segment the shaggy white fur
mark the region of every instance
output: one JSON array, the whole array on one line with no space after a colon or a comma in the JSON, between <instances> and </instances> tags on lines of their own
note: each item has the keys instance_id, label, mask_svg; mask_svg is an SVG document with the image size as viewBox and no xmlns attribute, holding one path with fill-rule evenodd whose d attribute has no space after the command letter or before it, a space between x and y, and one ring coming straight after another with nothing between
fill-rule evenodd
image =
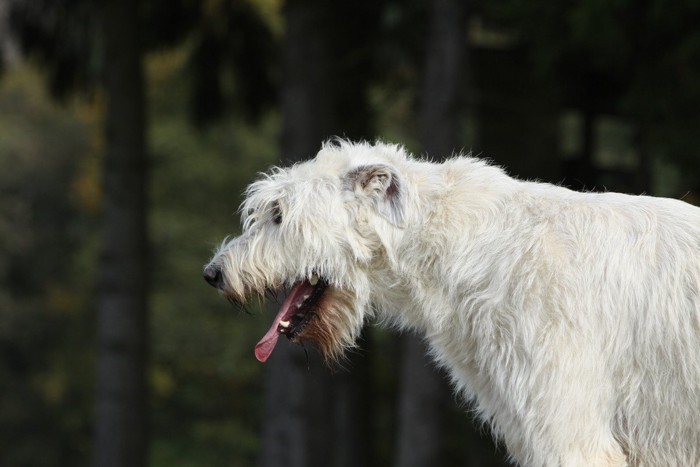
<instances>
[{"instance_id":1,"label":"shaggy white fur","mask_svg":"<svg viewBox=\"0 0 700 467\"><path fill-rule=\"evenodd\" d=\"M676 200L608 193L577 193L555 185L515 180L498 168L471 157L456 157L439 164L410 158L399 145L335 142L325 144L314 160L269 172L249 187L242 211L244 234L223 244L205 270L205 277L229 298L242 301L269 288L293 287L290 295L255 353L261 361L268 358L280 334L295 341L314 340L331 360L351 346L368 316L425 334L435 361L449 371L456 390L472 401L515 460L524 466L700 466L700 209Z\"/></svg>"}]
</instances>

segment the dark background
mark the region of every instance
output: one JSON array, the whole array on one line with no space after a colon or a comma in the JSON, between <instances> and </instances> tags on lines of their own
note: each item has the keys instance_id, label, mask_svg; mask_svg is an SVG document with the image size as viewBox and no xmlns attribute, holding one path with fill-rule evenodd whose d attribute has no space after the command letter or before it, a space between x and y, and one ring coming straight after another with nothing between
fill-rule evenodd
<instances>
[{"instance_id":1,"label":"dark background","mask_svg":"<svg viewBox=\"0 0 700 467\"><path fill-rule=\"evenodd\" d=\"M236 211L245 185L267 166L311 157L329 136L400 142L413 153L437 159L462 151L491 159L518 177L547 181L585 190L608 190L696 199L700 166L700 3L689 0L475 0L339 1L303 0L0 0L0 433L0 466L259 466L263 467L438 466L506 466L504 451L493 444L487 427L471 420L469 404L453 397L443 375L433 370L418 339L367 326L360 346L341 367L325 368L315 351L282 343L266 365L257 363L252 349L272 319L273 310L253 304L248 315L219 297L201 278L201 269L220 240L239 229Z\"/></svg>"}]
</instances>

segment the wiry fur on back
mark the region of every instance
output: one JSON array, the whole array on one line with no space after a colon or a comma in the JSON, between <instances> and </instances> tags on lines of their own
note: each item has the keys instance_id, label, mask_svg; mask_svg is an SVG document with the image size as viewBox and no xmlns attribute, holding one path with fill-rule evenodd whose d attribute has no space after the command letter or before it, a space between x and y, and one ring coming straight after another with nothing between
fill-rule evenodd
<instances>
[{"instance_id":1,"label":"wiry fur on back","mask_svg":"<svg viewBox=\"0 0 700 467\"><path fill-rule=\"evenodd\" d=\"M499 169L475 158L457 157L438 164L409 158L398 145L338 142L325 145L314 160L270 173L250 186L242 210L245 233L222 247L211 264L221 264L227 281L223 292L242 300L251 292L300 280L316 271L347 296L332 320L337 340L326 344L334 355L353 343L366 317L371 316L424 334L434 360L448 371L457 391L469 398L518 462L526 466L688 466L700 464L700 209L676 200L608 193L577 193L558 186L515 180ZM283 214L279 229L268 221L279 209Z\"/></svg>"}]
</instances>

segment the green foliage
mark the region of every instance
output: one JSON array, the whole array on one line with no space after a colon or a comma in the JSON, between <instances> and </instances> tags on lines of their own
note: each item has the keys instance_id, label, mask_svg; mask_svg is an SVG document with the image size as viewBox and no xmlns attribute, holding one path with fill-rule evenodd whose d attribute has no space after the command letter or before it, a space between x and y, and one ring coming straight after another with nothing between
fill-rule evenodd
<instances>
[{"instance_id":1,"label":"green foliage","mask_svg":"<svg viewBox=\"0 0 700 467\"><path fill-rule=\"evenodd\" d=\"M69 98L73 92L93 87L98 78L102 58L98 36L98 26L95 16L97 3L89 0L32 0L34 1L9 3L10 24L21 46L28 51L29 56L45 66L45 73L44 77L53 96L65 100Z\"/></svg>"},{"instance_id":2,"label":"green foliage","mask_svg":"<svg viewBox=\"0 0 700 467\"><path fill-rule=\"evenodd\" d=\"M94 232L92 216L81 216L73 183L78 176L78 162L90 156L90 135L96 128L95 122L79 113L76 106L66 109L57 107L50 102L35 71L27 68L18 68L0 84L0 197L0 299L0 380L3 386L0 402L0 438L5 446L0 452L0 465L20 465L45 466L81 462L89 451L89 428L92 406L93 353L92 320L88 305L93 284L94 264L82 264L83 252L93 254L91 237Z\"/></svg>"},{"instance_id":3,"label":"green foliage","mask_svg":"<svg viewBox=\"0 0 700 467\"><path fill-rule=\"evenodd\" d=\"M529 55L532 67L542 76L557 84L554 90L567 105L595 112L620 116L637 126L646 149L680 164L689 174L688 182L699 174L697 147L700 100L700 31L697 27L700 16L700 4L693 0L684 0L670 5L664 0L650 0L642 4L633 0L580 0L572 2L560 2L545 0L508 0L487 8L493 20L509 26L518 33L524 52Z\"/></svg>"}]
</instances>

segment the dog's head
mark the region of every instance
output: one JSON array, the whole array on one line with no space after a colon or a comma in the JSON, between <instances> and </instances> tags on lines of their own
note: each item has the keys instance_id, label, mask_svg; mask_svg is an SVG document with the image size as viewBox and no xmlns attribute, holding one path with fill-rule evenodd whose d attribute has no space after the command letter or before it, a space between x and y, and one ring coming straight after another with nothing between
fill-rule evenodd
<instances>
[{"instance_id":1,"label":"dog's head","mask_svg":"<svg viewBox=\"0 0 700 467\"><path fill-rule=\"evenodd\" d=\"M379 144L352 144L343 141L325 145L314 159L288 168L274 168L248 187L241 209L243 231L240 236L223 243L204 270L204 278L231 300L246 303L252 295L262 295L269 290L290 289L269 330L256 346L255 353L259 361L267 360L281 334L295 342L314 342L320 349L327 360L337 359L346 348L353 346L366 317L371 311L371 290L370 271L383 262L391 261L391 245L406 221L406 187L397 168L406 158L401 147Z\"/></svg>"}]
</instances>

